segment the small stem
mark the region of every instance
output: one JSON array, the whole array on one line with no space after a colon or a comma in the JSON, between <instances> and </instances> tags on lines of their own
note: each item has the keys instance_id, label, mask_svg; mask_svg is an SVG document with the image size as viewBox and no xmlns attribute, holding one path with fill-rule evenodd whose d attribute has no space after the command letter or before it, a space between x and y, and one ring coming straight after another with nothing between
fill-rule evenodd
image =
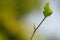
<instances>
[{"instance_id":1,"label":"small stem","mask_svg":"<svg viewBox=\"0 0 60 40\"><path fill-rule=\"evenodd\" d=\"M34 29L33 33L30 39L31 40L32 40L32 39L34 35L37 30L41 25L45 19L47 17L44 17L44 18L41 22L37 27L36 29Z\"/></svg>"}]
</instances>

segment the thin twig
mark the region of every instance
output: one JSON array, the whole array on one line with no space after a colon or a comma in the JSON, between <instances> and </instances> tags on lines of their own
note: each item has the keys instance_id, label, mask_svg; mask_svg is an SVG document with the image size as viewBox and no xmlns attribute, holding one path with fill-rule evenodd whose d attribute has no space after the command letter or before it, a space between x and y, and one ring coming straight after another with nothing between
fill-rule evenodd
<instances>
[{"instance_id":1,"label":"thin twig","mask_svg":"<svg viewBox=\"0 0 60 40\"><path fill-rule=\"evenodd\" d=\"M46 17L44 17L44 18L39 25L38 25L36 29L34 29L33 33L30 39L31 40L32 40L33 37L35 33L40 26L42 24Z\"/></svg>"}]
</instances>

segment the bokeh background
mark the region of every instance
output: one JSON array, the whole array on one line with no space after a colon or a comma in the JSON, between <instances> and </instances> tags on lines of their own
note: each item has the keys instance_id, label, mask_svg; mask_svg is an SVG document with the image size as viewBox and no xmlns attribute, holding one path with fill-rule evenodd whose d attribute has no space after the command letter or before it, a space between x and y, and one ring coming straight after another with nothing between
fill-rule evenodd
<instances>
[{"instance_id":1,"label":"bokeh background","mask_svg":"<svg viewBox=\"0 0 60 40\"><path fill-rule=\"evenodd\" d=\"M45 3L48 2L49 2L51 8L53 12L54 13L50 16L46 18L46 19L36 32L32 40L60 40L60 2L59 4L60 0L0 0L0 40L29 40L34 30L33 25L35 22L36 26L41 22L44 17L43 12Z\"/></svg>"}]
</instances>

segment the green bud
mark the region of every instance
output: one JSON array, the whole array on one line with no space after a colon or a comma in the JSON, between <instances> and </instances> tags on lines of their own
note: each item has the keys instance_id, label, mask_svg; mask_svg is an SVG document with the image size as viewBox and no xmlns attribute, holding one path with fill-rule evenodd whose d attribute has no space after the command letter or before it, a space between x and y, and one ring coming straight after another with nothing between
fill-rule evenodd
<instances>
[{"instance_id":1,"label":"green bud","mask_svg":"<svg viewBox=\"0 0 60 40\"><path fill-rule=\"evenodd\" d=\"M51 15L52 14L52 10L50 8L49 3L46 3L45 8L44 6L44 11L43 12L45 17L47 17Z\"/></svg>"}]
</instances>

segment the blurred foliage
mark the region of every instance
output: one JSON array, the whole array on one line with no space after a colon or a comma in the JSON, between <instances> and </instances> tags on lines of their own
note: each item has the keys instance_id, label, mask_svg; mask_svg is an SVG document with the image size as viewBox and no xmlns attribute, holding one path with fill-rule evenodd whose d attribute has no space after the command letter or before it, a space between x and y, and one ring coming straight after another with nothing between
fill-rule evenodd
<instances>
[{"instance_id":1,"label":"blurred foliage","mask_svg":"<svg viewBox=\"0 0 60 40\"><path fill-rule=\"evenodd\" d=\"M24 24L22 22L18 22L20 21L16 19L20 16L21 18L22 15L26 15L29 11L33 10L34 8L38 6L38 0L0 0L0 40L25 40L24 32L25 34L27 30L23 28Z\"/></svg>"},{"instance_id":2,"label":"blurred foliage","mask_svg":"<svg viewBox=\"0 0 60 40\"><path fill-rule=\"evenodd\" d=\"M0 40L8 40L5 34L1 32L0 33Z\"/></svg>"},{"instance_id":3,"label":"blurred foliage","mask_svg":"<svg viewBox=\"0 0 60 40\"><path fill-rule=\"evenodd\" d=\"M38 6L38 0L0 0L0 8L5 11L5 10L9 10L13 11L17 14L24 14L24 15L31 10L37 6Z\"/></svg>"}]
</instances>

